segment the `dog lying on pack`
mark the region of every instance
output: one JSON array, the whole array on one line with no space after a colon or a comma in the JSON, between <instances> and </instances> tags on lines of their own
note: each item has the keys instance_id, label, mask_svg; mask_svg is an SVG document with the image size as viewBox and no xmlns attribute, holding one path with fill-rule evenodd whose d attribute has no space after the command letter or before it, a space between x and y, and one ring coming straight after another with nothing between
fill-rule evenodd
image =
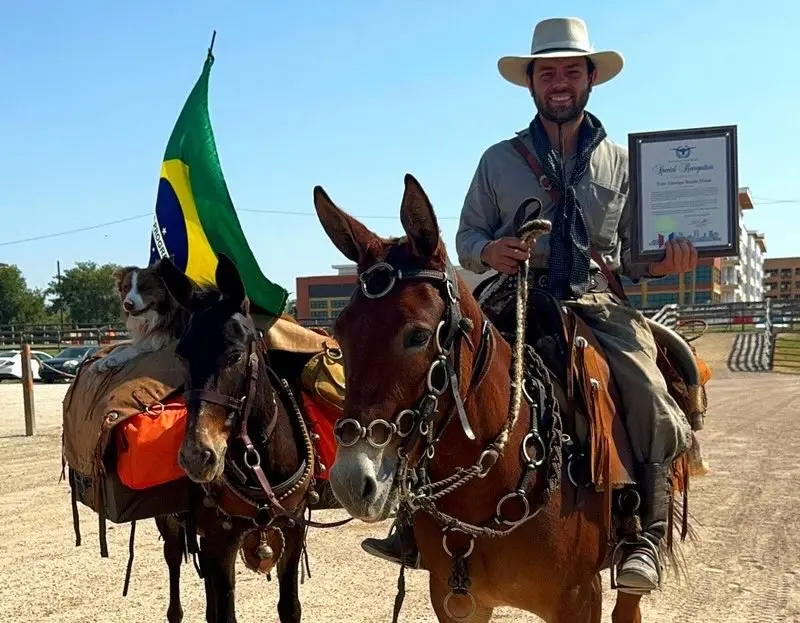
<instances>
[{"instance_id":1,"label":"dog lying on pack","mask_svg":"<svg viewBox=\"0 0 800 623\"><path fill-rule=\"evenodd\" d=\"M114 277L120 298L125 325L130 333L132 344L118 348L108 355L96 361L93 365L97 371L102 372L121 367L139 355L150 352L154 352L163 348L171 341L179 338L188 320L188 312L175 301L167 290L160 273L160 261L145 268L130 266L122 268L114 273Z\"/></svg>"}]
</instances>

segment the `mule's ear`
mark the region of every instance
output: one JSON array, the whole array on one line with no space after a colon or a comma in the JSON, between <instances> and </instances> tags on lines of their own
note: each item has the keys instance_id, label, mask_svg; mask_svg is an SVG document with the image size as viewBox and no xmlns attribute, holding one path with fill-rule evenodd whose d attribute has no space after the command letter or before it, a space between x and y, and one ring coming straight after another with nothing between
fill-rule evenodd
<instances>
[{"instance_id":1,"label":"mule's ear","mask_svg":"<svg viewBox=\"0 0 800 623\"><path fill-rule=\"evenodd\" d=\"M158 266L158 272L162 279L168 291L178 304L185 308L189 308L192 301L193 289L193 284L187 275L176 266L170 258L163 258Z\"/></svg>"},{"instance_id":2,"label":"mule's ear","mask_svg":"<svg viewBox=\"0 0 800 623\"><path fill-rule=\"evenodd\" d=\"M223 296L229 299L243 309L246 296L245 288L238 270L234 262L227 255L220 253L218 256L218 262L215 275L217 285Z\"/></svg>"},{"instance_id":3,"label":"mule's ear","mask_svg":"<svg viewBox=\"0 0 800 623\"><path fill-rule=\"evenodd\" d=\"M404 177L405 189L401 205L400 219L414 253L419 256L425 258L431 257L438 248L440 240L440 233L438 223L431 202L419 183L410 173Z\"/></svg>"},{"instance_id":4,"label":"mule's ear","mask_svg":"<svg viewBox=\"0 0 800 623\"><path fill-rule=\"evenodd\" d=\"M353 217L335 205L323 188L319 185L314 187L313 195L315 208L321 224L329 238L345 257L356 263L360 263L364 258L367 245L378 236Z\"/></svg>"}]
</instances>

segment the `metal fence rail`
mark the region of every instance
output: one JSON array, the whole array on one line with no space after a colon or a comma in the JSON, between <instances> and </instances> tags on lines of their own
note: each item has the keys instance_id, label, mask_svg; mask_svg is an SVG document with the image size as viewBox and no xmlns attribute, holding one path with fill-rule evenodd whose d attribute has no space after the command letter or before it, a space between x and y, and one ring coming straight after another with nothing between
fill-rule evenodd
<instances>
[{"instance_id":1,"label":"metal fence rail","mask_svg":"<svg viewBox=\"0 0 800 623\"><path fill-rule=\"evenodd\" d=\"M657 308L645 308L641 310L643 314L671 328L696 322L707 325L709 331L762 331L771 344L775 332L800 330L800 300L777 301L768 299L764 301L721 304L691 305L682 306L672 304ZM101 345L128 339L130 334L122 323L98 323L94 324L70 324L0 325L0 347L15 348L24 343L47 347L59 347L72 344L92 344ZM307 327L330 330L333 319L300 318L299 323Z\"/></svg>"}]
</instances>

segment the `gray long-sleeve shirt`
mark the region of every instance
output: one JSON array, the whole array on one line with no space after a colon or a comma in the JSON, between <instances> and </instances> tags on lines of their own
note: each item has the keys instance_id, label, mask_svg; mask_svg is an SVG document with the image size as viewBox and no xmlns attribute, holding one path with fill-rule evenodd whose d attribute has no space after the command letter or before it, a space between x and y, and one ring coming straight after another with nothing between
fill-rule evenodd
<instances>
[{"instance_id":1,"label":"gray long-sleeve shirt","mask_svg":"<svg viewBox=\"0 0 800 623\"><path fill-rule=\"evenodd\" d=\"M521 204L530 197L536 197L542 204L541 218L554 221L555 206L549 194L540 184L528 164L506 139L489 147L482 155L466 196L456 237L456 249L460 266L480 275L489 269L479 258L484 246L493 240L514 235L514 217ZM627 149L605 138L593 152L586 172L577 185L576 191L591 238L591 244L603 258L611 271L619 272L635 281L647 278L648 265L631 264L630 256L631 236L631 209L629 199L629 170ZM538 239L532 253L531 266L546 268L549 255L549 236L545 235ZM536 157L529 130L525 129L516 134ZM574 162L573 157L565 164L566 176L570 175ZM592 268L598 268L592 260Z\"/></svg>"}]
</instances>

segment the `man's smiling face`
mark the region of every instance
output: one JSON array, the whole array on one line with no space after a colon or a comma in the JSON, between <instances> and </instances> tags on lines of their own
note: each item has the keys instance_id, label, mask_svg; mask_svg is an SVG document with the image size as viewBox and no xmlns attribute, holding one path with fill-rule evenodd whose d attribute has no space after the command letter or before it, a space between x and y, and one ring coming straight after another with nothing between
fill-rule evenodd
<instances>
[{"instance_id":1,"label":"man's smiling face","mask_svg":"<svg viewBox=\"0 0 800 623\"><path fill-rule=\"evenodd\" d=\"M595 77L595 72L590 73L586 57L569 58L535 59L529 87L537 109L544 119L557 123L573 121L580 117L587 103L591 89L591 84Z\"/></svg>"}]
</instances>

